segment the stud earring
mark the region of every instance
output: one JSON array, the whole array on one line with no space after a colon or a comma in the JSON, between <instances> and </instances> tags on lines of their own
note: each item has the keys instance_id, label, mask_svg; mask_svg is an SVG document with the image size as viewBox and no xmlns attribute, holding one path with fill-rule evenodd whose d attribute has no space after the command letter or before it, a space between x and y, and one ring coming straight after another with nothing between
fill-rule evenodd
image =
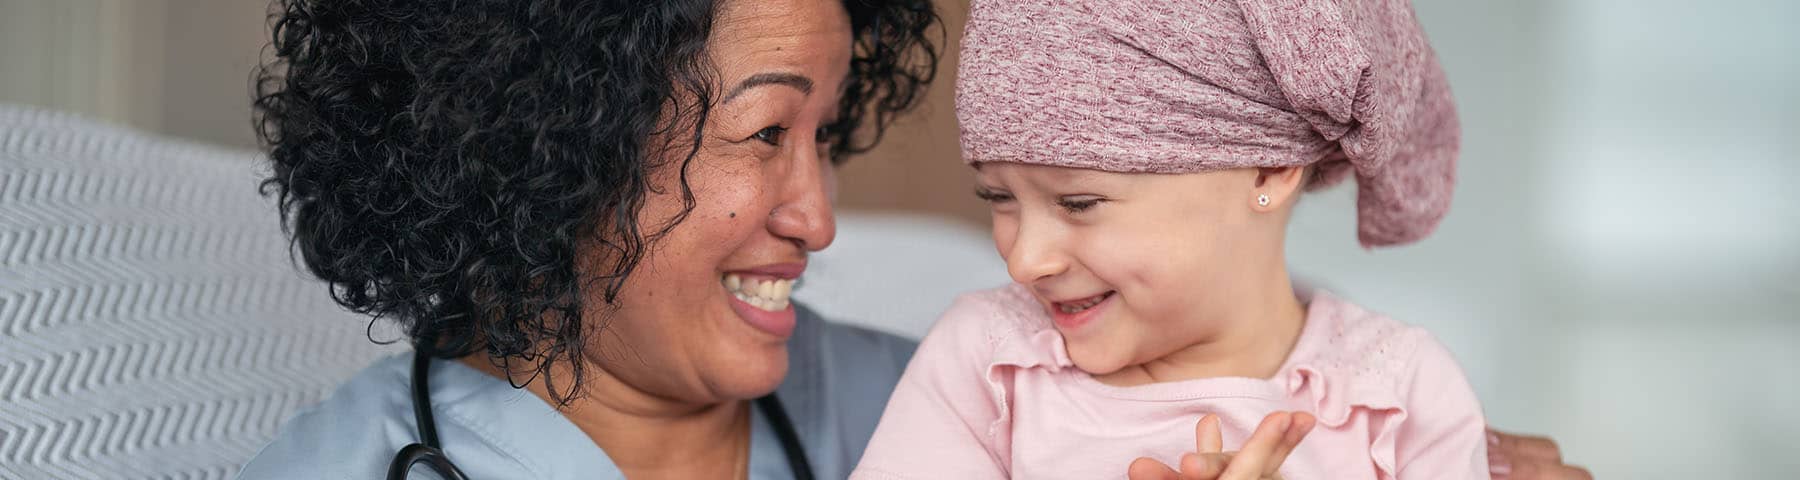
<instances>
[{"instance_id":1,"label":"stud earring","mask_svg":"<svg viewBox=\"0 0 1800 480\"><path fill-rule=\"evenodd\" d=\"M1259 206L1265 207L1269 205L1271 200L1266 194L1262 194L1257 197L1256 201Z\"/></svg>"}]
</instances>

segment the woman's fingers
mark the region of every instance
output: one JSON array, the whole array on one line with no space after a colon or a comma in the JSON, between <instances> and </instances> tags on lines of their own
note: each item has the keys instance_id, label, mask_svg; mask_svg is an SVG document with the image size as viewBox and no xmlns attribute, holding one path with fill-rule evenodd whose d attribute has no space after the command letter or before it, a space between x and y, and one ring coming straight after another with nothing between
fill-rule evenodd
<instances>
[{"instance_id":1,"label":"woman's fingers","mask_svg":"<svg viewBox=\"0 0 1800 480\"><path fill-rule=\"evenodd\" d=\"M1257 480L1263 476L1265 462L1270 459L1292 425L1294 417L1288 412L1276 412L1267 416L1258 426L1244 446L1233 458L1227 468L1220 477L1223 480Z\"/></svg>"},{"instance_id":2,"label":"woman's fingers","mask_svg":"<svg viewBox=\"0 0 1800 480\"><path fill-rule=\"evenodd\" d=\"M1488 453L1491 476L1497 480L1592 480L1592 475L1586 470L1577 466L1565 465L1558 445L1551 438L1514 434L1488 429Z\"/></svg>"},{"instance_id":3,"label":"woman's fingers","mask_svg":"<svg viewBox=\"0 0 1800 480\"><path fill-rule=\"evenodd\" d=\"M1492 479L1497 480L1593 480L1593 476L1586 470L1580 467L1566 465L1556 462L1531 461L1512 465L1509 472L1503 473L1497 471L1492 473Z\"/></svg>"},{"instance_id":4,"label":"woman's fingers","mask_svg":"<svg viewBox=\"0 0 1800 480\"><path fill-rule=\"evenodd\" d=\"M1316 419L1313 415L1303 412L1295 412L1292 416L1291 426L1285 431L1281 441L1265 463L1261 473L1266 477L1275 477L1287 457L1310 432L1316 424Z\"/></svg>"},{"instance_id":5,"label":"woman's fingers","mask_svg":"<svg viewBox=\"0 0 1800 480\"><path fill-rule=\"evenodd\" d=\"M1490 455L1494 452L1498 452L1517 461L1535 460L1562 464L1562 458L1558 445L1551 438L1519 435L1488 429L1488 438Z\"/></svg>"},{"instance_id":6,"label":"woman's fingers","mask_svg":"<svg viewBox=\"0 0 1800 480\"><path fill-rule=\"evenodd\" d=\"M1196 423L1196 437L1197 453L1218 453L1223 451L1222 431L1219 418L1215 415L1206 414Z\"/></svg>"},{"instance_id":7,"label":"woman's fingers","mask_svg":"<svg viewBox=\"0 0 1800 480\"><path fill-rule=\"evenodd\" d=\"M1159 461L1148 457L1140 457L1133 461L1128 468L1128 480L1183 480L1178 473Z\"/></svg>"}]
</instances>

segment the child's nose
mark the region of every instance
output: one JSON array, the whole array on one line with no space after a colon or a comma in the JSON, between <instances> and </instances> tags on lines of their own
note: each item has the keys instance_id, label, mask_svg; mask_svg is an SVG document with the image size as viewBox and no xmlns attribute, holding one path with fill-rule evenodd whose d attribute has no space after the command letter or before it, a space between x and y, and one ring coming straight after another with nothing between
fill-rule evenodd
<instances>
[{"instance_id":1,"label":"child's nose","mask_svg":"<svg viewBox=\"0 0 1800 480\"><path fill-rule=\"evenodd\" d=\"M1021 222L1006 258L1009 273L1015 282L1026 285L1058 275L1068 270L1069 264L1068 257L1062 250L1060 238L1048 228L1030 228L1030 222Z\"/></svg>"}]
</instances>

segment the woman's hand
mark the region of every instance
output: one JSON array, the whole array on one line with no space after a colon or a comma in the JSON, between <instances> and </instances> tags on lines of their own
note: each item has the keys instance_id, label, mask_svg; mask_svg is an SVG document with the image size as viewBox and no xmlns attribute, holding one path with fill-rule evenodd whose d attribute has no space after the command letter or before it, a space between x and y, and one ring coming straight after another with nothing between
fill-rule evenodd
<instances>
[{"instance_id":1,"label":"woman's hand","mask_svg":"<svg viewBox=\"0 0 1800 480\"><path fill-rule=\"evenodd\" d=\"M1488 455L1491 475L1494 480L1592 480L1592 475L1584 468L1564 464L1559 448L1551 438L1519 435L1494 430L1490 428L1488 432Z\"/></svg>"},{"instance_id":2,"label":"woman's hand","mask_svg":"<svg viewBox=\"0 0 1800 480\"><path fill-rule=\"evenodd\" d=\"M1127 476L1131 480L1282 480L1278 470L1286 458L1315 425L1316 418L1305 412L1277 412L1266 416L1240 451L1224 452L1219 419L1213 415L1204 415L1196 424L1196 452L1184 454L1180 459L1179 472L1151 458L1141 456L1130 465Z\"/></svg>"}]
</instances>

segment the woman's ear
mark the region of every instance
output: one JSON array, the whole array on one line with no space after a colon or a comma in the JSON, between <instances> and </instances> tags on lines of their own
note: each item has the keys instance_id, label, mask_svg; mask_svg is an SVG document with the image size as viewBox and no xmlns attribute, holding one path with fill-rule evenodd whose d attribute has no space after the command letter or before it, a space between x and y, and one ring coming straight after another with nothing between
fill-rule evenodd
<instances>
[{"instance_id":1,"label":"woman's ear","mask_svg":"<svg viewBox=\"0 0 1800 480\"><path fill-rule=\"evenodd\" d=\"M1256 211L1263 212L1275 211L1292 203L1302 192L1307 175L1307 168L1303 166L1290 166L1288 167L1271 167L1257 168L1257 175L1252 193L1253 197L1249 199Z\"/></svg>"}]
</instances>

